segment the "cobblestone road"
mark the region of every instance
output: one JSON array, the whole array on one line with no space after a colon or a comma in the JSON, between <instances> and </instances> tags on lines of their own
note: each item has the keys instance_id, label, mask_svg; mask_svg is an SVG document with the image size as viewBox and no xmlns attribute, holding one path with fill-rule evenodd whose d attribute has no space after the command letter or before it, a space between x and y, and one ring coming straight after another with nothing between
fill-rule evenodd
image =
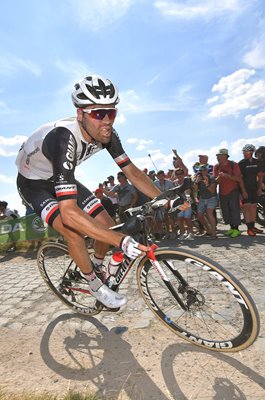
<instances>
[{"instance_id":1,"label":"cobblestone road","mask_svg":"<svg viewBox=\"0 0 265 400\"><path fill-rule=\"evenodd\" d=\"M151 385L148 396L128 395L128 390L120 399L163 399L178 399L195 398L204 400L208 398L221 399L265 399L265 380L258 360L264 360L265 346L265 332L264 328L265 312L265 292L264 288L265 278L264 270L265 250L265 235L258 235L254 238L249 237L244 234L240 237L233 239L226 238L221 232L217 241L211 241L205 237L199 237L192 241L183 241L183 247L196 251L213 259L229 270L245 285L257 304L262 323L259 339L246 354L253 355L253 359L245 368L250 368L255 377L251 377L246 381L242 378L243 385L241 397L232 397L231 392L227 391L231 397L216 397L212 394L208 397L189 397L178 387L178 393L170 385L165 377L160 392ZM41 336L47 332L47 326L66 315L71 319L70 311L51 294L40 276L36 266L36 253L25 254L0 254L0 330L5 333L0 339L0 354L4 354L4 358L9 366L6 337L23 337L24 332L34 332ZM137 287L135 273L131 271L124 282L123 292L127 293L129 301L124 309L117 313L101 313L94 320L110 332L116 329L116 333L126 325L135 336L133 340L136 340L137 335L141 336L145 328L152 328L157 334L160 324L155 321L152 313L148 310L139 295ZM82 381L79 375L71 374L67 377L46 362L49 368L53 373L49 375L53 383L66 378L72 382ZM15 369L8 366L10 375L3 376L3 366L0 370L5 387L10 388L8 382ZM99 394L106 394L103 389L107 385L99 382L95 385ZM28 388L23 377L18 374L22 388ZM164 245L176 245L176 241L163 241ZM141 361L141 366L148 374L148 368ZM238 355L230 358L239 362ZM254 382L252 390L249 381ZM136 358L137 349L133 351ZM73 325L76 331L76 320ZM219 363L225 363L219 358ZM46 386L48 377L44 381ZM42 362L45 357L42 353ZM255 358L256 364L252 362ZM38 382L38 387L42 387ZM123 391L119 389L117 393ZM115 399L120 398L116 395Z\"/></svg>"}]
</instances>

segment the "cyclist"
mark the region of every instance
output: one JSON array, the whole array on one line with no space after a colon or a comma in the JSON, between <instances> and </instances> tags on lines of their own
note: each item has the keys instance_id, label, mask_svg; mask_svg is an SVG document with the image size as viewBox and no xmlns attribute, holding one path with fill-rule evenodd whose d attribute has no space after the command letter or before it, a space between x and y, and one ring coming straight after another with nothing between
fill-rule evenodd
<instances>
[{"instance_id":1,"label":"cyclist","mask_svg":"<svg viewBox=\"0 0 265 400\"><path fill-rule=\"evenodd\" d=\"M77 110L76 117L68 118L45 124L36 130L21 147L16 162L18 169L17 185L20 196L48 224L65 237L68 245L69 253L81 270L88 282L91 294L108 308L118 308L126 303L126 297L111 290L100 280L96 273L101 266L109 245L120 247L128 257L134 259L149 248L138 243L130 236L128 236L108 229L115 224L98 199L91 192L75 179L74 173L76 166L99 151L105 148L132 184L152 199L161 193L144 172L136 167L124 151L118 135L113 127L114 122L117 112L116 106L119 101L118 91L116 87L109 79L96 75L86 77L75 85L72 94L72 101ZM95 255L91 264L84 239L85 235L95 239Z\"/></svg>"}]
</instances>

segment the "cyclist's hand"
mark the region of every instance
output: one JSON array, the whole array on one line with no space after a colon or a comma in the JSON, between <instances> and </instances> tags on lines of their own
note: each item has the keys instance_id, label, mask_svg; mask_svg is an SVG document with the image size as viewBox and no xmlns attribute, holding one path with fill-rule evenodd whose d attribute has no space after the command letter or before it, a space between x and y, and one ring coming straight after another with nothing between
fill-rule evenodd
<instances>
[{"instance_id":1,"label":"cyclist's hand","mask_svg":"<svg viewBox=\"0 0 265 400\"><path fill-rule=\"evenodd\" d=\"M125 254L131 259L135 259L136 258L142 254L142 251L145 252L150 250L150 248L140 244L134 240L131 236L126 236L122 238L120 245L120 247Z\"/></svg>"}]
</instances>

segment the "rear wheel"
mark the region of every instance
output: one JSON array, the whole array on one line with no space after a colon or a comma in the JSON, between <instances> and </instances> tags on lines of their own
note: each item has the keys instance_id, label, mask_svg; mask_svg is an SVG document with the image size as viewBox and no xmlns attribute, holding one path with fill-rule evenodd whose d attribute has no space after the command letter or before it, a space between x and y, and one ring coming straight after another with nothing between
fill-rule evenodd
<instances>
[{"instance_id":1,"label":"rear wheel","mask_svg":"<svg viewBox=\"0 0 265 400\"><path fill-rule=\"evenodd\" d=\"M55 295L65 304L77 313L89 315L96 315L101 311L103 307L94 297L90 295L88 284L85 278L82 277L78 268L68 253L67 246L61 243L52 242L48 242L39 249L37 257L37 265L44 280L53 293Z\"/></svg>"},{"instance_id":2,"label":"rear wheel","mask_svg":"<svg viewBox=\"0 0 265 400\"><path fill-rule=\"evenodd\" d=\"M190 251L172 248L161 248L156 250L155 254L169 281L163 280L152 265L147 257L143 258L139 264L137 274L138 285L142 296L148 306L159 319L170 329L182 338L196 345L216 351L234 352L244 349L251 345L257 337L259 330L259 315L253 300L241 283L218 264L207 258Z\"/></svg>"}]
</instances>

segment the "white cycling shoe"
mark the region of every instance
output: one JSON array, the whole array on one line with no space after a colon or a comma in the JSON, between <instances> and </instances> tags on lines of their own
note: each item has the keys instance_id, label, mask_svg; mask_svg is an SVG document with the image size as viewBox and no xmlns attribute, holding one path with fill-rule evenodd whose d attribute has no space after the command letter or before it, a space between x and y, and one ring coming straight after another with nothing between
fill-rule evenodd
<instances>
[{"instance_id":1,"label":"white cycling shoe","mask_svg":"<svg viewBox=\"0 0 265 400\"><path fill-rule=\"evenodd\" d=\"M110 308L118 308L126 304L127 303L127 299L125 295L122 295L115 292L109 288L104 284L102 284L95 292L90 286L90 292L92 296L102 303L105 307Z\"/></svg>"}]
</instances>

